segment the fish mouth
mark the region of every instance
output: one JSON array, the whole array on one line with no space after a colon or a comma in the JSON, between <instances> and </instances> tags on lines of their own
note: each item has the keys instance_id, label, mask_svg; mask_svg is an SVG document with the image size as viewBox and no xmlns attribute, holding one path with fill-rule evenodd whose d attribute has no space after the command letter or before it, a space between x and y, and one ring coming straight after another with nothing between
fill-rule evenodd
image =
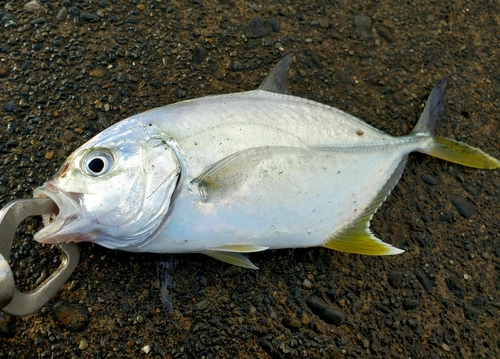
<instances>
[{"instance_id":1,"label":"fish mouth","mask_svg":"<svg viewBox=\"0 0 500 359\"><path fill-rule=\"evenodd\" d=\"M85 224L80 219L83 213L83 209L81 204L83 199L83 193L66 192L59 189L48 181L47 183L35 189L33 194L35 198L49 198L54 201L58 208L58 213L54 214L42 214L44 228L34 234L34 238L37 242L48 244L65 243L73 241L77 241L78 237L82 234L82 228Z\"/></svg>"}]
</instances>

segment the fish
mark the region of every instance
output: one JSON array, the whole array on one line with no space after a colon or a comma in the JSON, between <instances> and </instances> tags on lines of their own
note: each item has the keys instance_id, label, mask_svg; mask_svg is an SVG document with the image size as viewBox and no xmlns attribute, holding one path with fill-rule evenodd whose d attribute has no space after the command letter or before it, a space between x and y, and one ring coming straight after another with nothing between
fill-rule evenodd
<instances>
[{"instance_id":1,"label":"fish","mask_svg":"<svg viewBox=\"0 0 500 359\"><path fill-rule=\"evenodd\" d=\"M448 79L441 79L432 90L422 113L410 134L398 137L389 135L338 109L289 94L287 77L292 55L286 55L269 73L258 90L201 97L171 104L131 116L104 130L72 153L52 178L34 190L34 198L50 198L58 205L58 214L43 215L43 227L33 235L40 243L92 242L108 248L132 252L173 253L202 253L233 265L257 270L246 254L272 249L322 246L334 250L365 255L395 255L404 251L380 240L370 231L370 220L400 179L410 153L419 152L462 165L482 169L500 168L500 161L477 148L436 134L443 110Z\"/></svg>"}]
</instances>

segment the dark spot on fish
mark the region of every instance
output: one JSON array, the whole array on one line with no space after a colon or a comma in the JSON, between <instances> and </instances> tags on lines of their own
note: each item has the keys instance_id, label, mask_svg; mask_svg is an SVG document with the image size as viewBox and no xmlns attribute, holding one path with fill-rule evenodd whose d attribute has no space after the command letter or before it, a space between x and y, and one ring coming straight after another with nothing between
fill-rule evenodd
<instances>
[{"instance_id":1,"label":"dark spot on fish","mask_svg":"<svg viewBox=\"0 0 500 359\"><path fill-rule=\"evenodd\" d=\"M358 136L361 136L365 133L361 130L357 130L356 133Z\"/></svg>"}]
</instances>

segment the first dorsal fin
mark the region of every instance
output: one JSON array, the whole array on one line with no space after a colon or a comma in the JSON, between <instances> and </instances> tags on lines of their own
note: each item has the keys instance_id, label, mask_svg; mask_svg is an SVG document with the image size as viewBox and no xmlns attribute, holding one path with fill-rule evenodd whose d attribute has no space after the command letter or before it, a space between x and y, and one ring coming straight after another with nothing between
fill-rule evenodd
<instances>
[{"instance_id":1,"label":"first dorsal fin","mask_svg":"<svg viewBox=\"0 0 500 359\"><path fill-rule=\"evenodd\" d=\"M368 206L362 214L352 223L334 235L323 244L324 247L340 251L351 253L367 255L387 255L400 254L404 251L382 241L374 236L369 227L370 221L374 214L387 197L399 180L401 176L405 166L407 158L403 158L387 182L372 202Z\"/></svg>"},{"instance_id":2,"label":"first dorsal fin","mask_svg":"<svg viewBox=\"0 0 500 359\"><path fill-rule=\"evenodd\" d=\"M288 85L288 72L290 64L292 58L292 54L288 54L283 57L275 67L271 70L262 83L259 87L260 90L262 90L282 94L289 94Z\"/></svg>"}]
</instances>

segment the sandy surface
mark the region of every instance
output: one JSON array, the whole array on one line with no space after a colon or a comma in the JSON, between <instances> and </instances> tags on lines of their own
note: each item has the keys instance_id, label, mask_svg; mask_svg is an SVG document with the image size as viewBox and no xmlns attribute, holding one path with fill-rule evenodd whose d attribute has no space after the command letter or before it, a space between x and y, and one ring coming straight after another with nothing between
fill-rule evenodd
<instances>
[{"instance_id":1,"label":"sandy surface","mask_svg":"<svg viewBox=\"0 0 500 359\"><path fill-rule=\"evenodd\" d=\"M138 112L189 98L254 89L284 54L292 51L296 57L290 73L292 93L340 108L393 135L405 135L414 126L432 86L443 76L450 75L450 92L439 134L469 143L500 159L500 31L500 5L497 0L468 2L320 1L259 2L194 0L184 1L67 1L44 1L38 8L16 0L2 5L0 37L0 203L31 197L33 189L51 176L74 149L111 124ZM0 358L9 358L337 358L500 358L499 310L500 306L499 172L468 169L419 154L411 155L403 178L373 219L371 228L381 238L407 251L403 255L379 258L345 254L324 249L279 250L250 255L252 261L260 267L259 271L242 270L200 255L166 255L132 254L109 250L90 244L80 244L82 260L68 282L40 311L22 318L0 315ZM21 226L11 261L19 288L33 290L38 279L58 266L58 248L36 244L30 237L41 222L28 220ZM255 16L263 20L251 29L247 26Z\"/></svg>"}]
</instances>

